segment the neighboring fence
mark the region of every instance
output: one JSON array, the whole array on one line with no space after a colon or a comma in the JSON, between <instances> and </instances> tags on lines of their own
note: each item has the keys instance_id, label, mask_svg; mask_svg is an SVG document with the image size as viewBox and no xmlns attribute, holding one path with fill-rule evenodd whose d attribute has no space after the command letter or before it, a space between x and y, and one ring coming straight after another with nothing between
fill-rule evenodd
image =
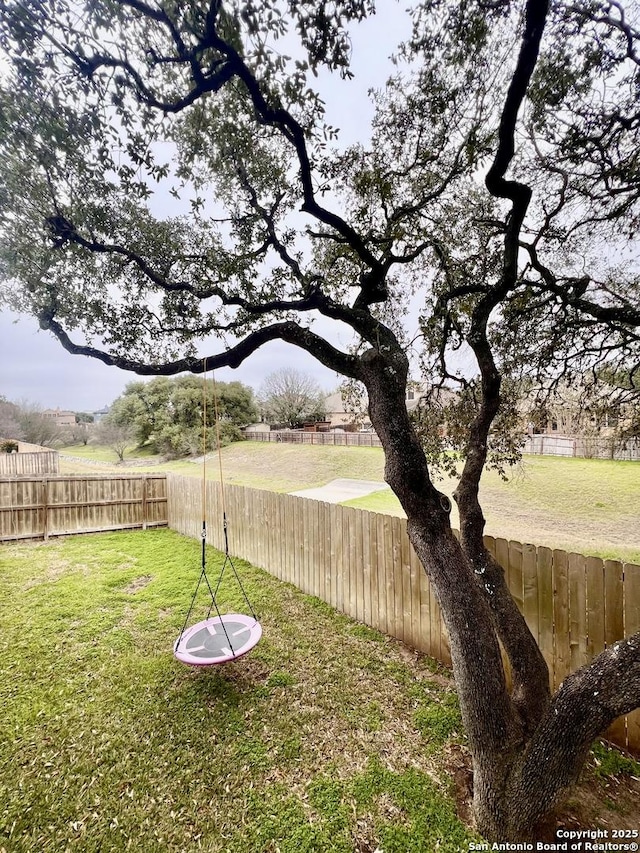
<instances>
[{"instance_id":1,"label":"neighboring fence","mask_svg":"<svg viewBox=\"0 0 640 853\"><path fill-rule=\"evenodd\" d=\"M51 536L167 525L166 474L132 474L43 477L0 478L0 541L35 538L47 538Z\"/></svg>"},{"instance_id":2,"label":"neighboring fence","mask_svg":"<svg viewBox=\"0 0 640 853\"><path fill-rule=\"evenodd\" d=\"M524 454L563 456L609 459L632 461L640 461L640 440L634 438L623 441L605 437L576 437L542 434L527 437L523 450Z\"/></svg>"},{"instance_id":3,"label":"neighboring fence","mask_svg":"<svg viewBox=\"0 0 640 853\"><path fill-rule=\"evenodd\" d=\"M0 453L0 477L8 477L51 474L57 474L59 470L59 456L57 451L49 450L34 452Z\"/></svg>"},{"instance_id":4,"label":"neighboring fence","mask_svg":"<svg viewBox=\"0 0 640 853\"><path fill-rule=\"evenodd\" d=\"M346 446L382 447L380 440L375 432L337 432L333 431L323 432L316 432L297 430L275 430L262 432L247 431L243 433L243 438L250 441L295 443L302 444Z\"/></svg>"},{"instance_id":5,"label":"neighboring fence","mask_svg":"<svg viewBox=\"0 0 640 853\"><path fill-rule=\"evenodd\" d=\"M524 454L564 456L587 458L601 458L631 461L640 461L640 441L635 439L614 443L609 438L576 438L554 435L535 435L527 436L523 449ZM299 430L275 430L261 432L249 431L243 432L243 438L248 441L343 446L381 447L381 442L375 432L314 432Z\"/></svg>"},{"instance_id":6,"label":"neighboring fence","mask_svg":"<svg viewBox=\"0 0 640 853\"><path fill-rule=\"evenodd\" d=\"M46 452L50 452L51 448L44 446L31 443L20 440L17 440L18 448L18 453Z\"/></svg>"},{"instance_id":7,"label":"neighboring fence","mask_svg":"<svg viewBox=\"0 0 640 853\"><path fill-rule=\"evenodd\" d=\"M404 519L272 492L225 486L225 502L229 525L230 551L370 626L393 636L443 662L450 663L449 647L438 604L408 538ZM486 545L506 571L509 586L549 665L552 685L555 689L566 676L610 644L640 630L640 567L487 537ZM202 484L194 479L169 475L167 486L169 526L187 535L200 537L202 518ZM218 484L207 483L208 539L216 548L223 548L222 509ZM640 750L640 712L616 721L609 735L611 740L635 751Z\"/></svg>"},{"instance_id":8,"label":"neighboring fence","mask_svg":"<svg viewBox=\"0 0 640 853\"><path fill-rule=\"evenodd\" d=\"M59 459L58 452L46 447L17 440L15 442L18 446L17 452L10 453L0 452L0 477L8 477L28 475L55 474L59 473ZM2 441L13 441L3 437Z\"/></svg>"}]
</instances>

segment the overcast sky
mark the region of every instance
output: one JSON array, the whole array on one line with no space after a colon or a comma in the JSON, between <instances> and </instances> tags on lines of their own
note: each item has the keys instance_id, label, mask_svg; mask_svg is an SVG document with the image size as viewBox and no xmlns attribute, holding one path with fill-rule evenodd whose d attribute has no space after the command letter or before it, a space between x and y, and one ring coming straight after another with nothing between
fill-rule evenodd
<instances>
[{"instance_id":1,"label":"overcast sky","mask_svg":"<svg viewBox=\"0 0 640 853\"><path fill-rule=\"evenodd\" d=\"M123 391L126 384L140 377L105 365L95 360L67 353L49 332L40 331L36 319L3 311L0 315L0 395L14 402L26 402L46 408L58 408L76 411L93 411L108 405ZM350 143L366 137L372 112L367 96L368 88L382 86L391 70L388 58L397 45L409 32L409 20L404 5L387 1L376 16L354 29L352 67L356 78L350 81L322 78L322 90L327 106L327 121L341 130L341 142ZM293 366L314 376L324 389L331 391L337 387L340 378L302 351L281 342L275 342L262 348L235 371L227 369L216 372L216 377L222 381L238 380L258 389L266 375L280 368Z\"/></svg>"}]
</instances>

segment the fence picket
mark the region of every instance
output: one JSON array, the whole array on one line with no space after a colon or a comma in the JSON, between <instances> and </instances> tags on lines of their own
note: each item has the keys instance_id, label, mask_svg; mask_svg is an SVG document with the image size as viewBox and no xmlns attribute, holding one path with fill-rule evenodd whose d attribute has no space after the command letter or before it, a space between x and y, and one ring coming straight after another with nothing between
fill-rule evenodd
<instances>
[{"instance_id":1,"label":"fence picket","mask_svg":"<svg viewBox=\"0 0 640 853\"><path fill-rule=\"evenodd\" d=\"M378 610L378 623L376 627L381 631L385 633L389 633L389 623L387 617L387 581L385 573L386 557L386 539L385 516L381 514L376 514L376 568L377 588Z\"/></svg>"},{"instance_id":2,"label":"fence picket","mask_svg":"<svg viewBox=\"0 0 640 853\"><path fill-rule=\"evenodd\" d=\"M378 564L378 519L381 517L375 513L370 515L370 531L371 535L369 552L371 568L370 573L371 603L371 625L379 630L383 631L384 629L381 624L380 613Z\"/></svg>"},{"instance_id":3,"label":"fence picket","mask_svg":"<svg viewBox=\"0 0 640 853\"><path fill-rule=\"evenodd\" d=\"M587 659L590 660L605 649L604 579L604 563L600 558L588 557L585 564L586 586L587 630L587 645L586 649Z\"/></svg>"},{"instance_id":4,"label":"fence picket","mask_svg":"<svg viewBox=\"0 0 640 853\"><path fill-rule=\"evenodd\" d=\"M344 612L344 582L345 558L343 536L343 507L338 505L335 511L335 528L336 538L335 562L336 568L336 607L339 611Z\"/></svg>"},{"instance_id":5,"label":"fence picket","mask_svg":"<svg viewBox=\"0 0 640 853\"><path fill-rule=\"evenodd\" d=\"M629 637L640 631L640 566L633 564L624 564L624 618L625 636ZM627 748L636 751L640 750L640 708L627 716Z\"/></svg>"},{"instance_id":6,"label":"fence picket","mask_svg":"<svg viewBox=\"0 0 640 853\"><path fill-rule=\"evenodd\" d=\"M530 544L522 544L522 581L523 599L522 612L529 627L535 639L539 642L539 582L537 564L537 548Z\"/></svg>"},{"instance_id":7,"label":"fence picket","mask_svg":"<svg viewBox=\"0 0 640 853\"><path fill-rule=\"evenodd\" d=\"M412 615L414 604L411 571L411 547L408 536L406 519L400 517L400 562L402 578L403 592L403 635L405 642L411 643L413 638L413 622Z\"/></svg>"},{"instance_id":8,"label":"fence picket","mask_svg":"<svg viewBox=\"0 0 640 853\"><path fill-rule=\"evenodd\" d=\"M394 635L399 639L404 641L405 637L405 626L404 613L405 609L404 596L404 576L402 560L402 519L398 517L392 517L392 537L393 545L392 556L393 602Z\"/></svg>"},{"instance_id":9,"label":"fence picket","mask_svg":"<svg viewBox=\"0 0 640 853\"><path fill-rule=\"evenodd\" d=\"M553 608L554 604L553 573L553 557L551 549L539 546L536 551L538 583L538 644L549 668L550 678L550 687L553 688L554 678L554 660L555 638Z\"/></svg>"},{"instance_id":10,"label":"fence picket","mask_svg":"<svg viewBox=\"0 0 640 853\"><path fill-rule=\"evenodd\" d=\"M604 636L606 648L624 637L624 578L623 565L620 561L606 560L604 564ZM613 741L622 745L626 745L626 718L622 717L617 719L609 728L606 736Z\"/></svg>"},{"instance_id":11,"label":"fence picket","mask_svg":"<svg viewBox=\"0 0 640 853\"><path fill-rule=\"evenodd\" d=\"M507 576L509 589L521 612L524 612L523 566L523 555L525 546L518 542L510 540L508 544L508 557Z\"/></svg>"},{"instance_id":12,"label":"fence picket","mask_svg":"<svg viewBox=\"0 0 640 853\"><path fill-rule=\"evenodd\" d=\"M570 671L570 641L569 618L569 594L568 553L558 550L553 550L554 617L555 639L554 690L558 688Z\"/></svg>"},{"instance_id":13,"label":"fence picket","mask_svg":"<svg viewBox=\"0 0 640 853\"><path fill-rule=\"evenodd\" d=\"M364 512L358 509L355 514L354 543L354 560L352 566L352 598L355 590L355 600L352 606L352 612L359 621L364 621L364 576L363 553L363 518Z\"/></svg>"},{"instance_id":14,"label":"fence picket","mask_svg":"<svg viewBox=\"0 0 640 853\"><path fill-rule=\"evenodd\" d=\"M357 582L358 569L357 562L357 516L362 511L356 509L355 512L346 512L344 517L347 527L347 534L346 541L348 557L348 593L345 597L345 612L356 618L357 610L357 593L358 595Z\"/></svg>"},{"instance_id":15,"label":"fence picket","mask_svg":"<svg viewBox=\"0 0 640 853\"><path fill-rule=\"evenodd\" d=\"M568 558L569 586L570 666L572 672L587 662L587 624L586 601L586 558L581 554L569 553Z\"/></svg>"},{"instance_id":16,"label":"fence picket","mask_svg":"<svg viewBox=\"0 0 640 853\"><path fill-rule=\"evenodd\" d=\"M362 512L362 552L363 596L362 619L367 625L373 625L372 588L372 568L371 539L372 535L371 528L372 519L375 526L375 518L370 512Z\"/></svg>"},{"instance_id":17,"label":"fence picket","mask_svg":"<svg viewBox=\"0 0 640 853\"><path fill-rule=\"evenodd\" d=\"M338 606L338 597L337 582L339 554L341 549L341 528L338 527L337 508L336 504L331 504L329 516L331 527L331 551L330 590L330 595L329 602L336 610Z\"/></svg>"},{"instance_id":18,"label":"fence picket","mask_svg":"<svg viewBox=\"0 0 640 853\"><path fill-rule=\"evenodd\" d=\"M382 570L385 581L385 603L387 623L387 627L386 632L395 636L395 600L394 553L393 530L393 519L389 516L383 516L384 539L384 555L382 563Z\"/></svg>"}]
</instances>

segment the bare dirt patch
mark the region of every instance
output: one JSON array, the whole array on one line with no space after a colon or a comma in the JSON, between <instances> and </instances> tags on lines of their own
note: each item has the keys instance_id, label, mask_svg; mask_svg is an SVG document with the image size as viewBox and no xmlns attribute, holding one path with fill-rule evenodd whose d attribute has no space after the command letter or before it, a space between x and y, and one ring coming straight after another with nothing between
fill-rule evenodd
<instances>
[{"instance_id":1,"label":"bare dirt patch","mask_svg":"<svg viewBox=\"0 0 640 853\"><path fill-rule=\"evenodd\" d=\"M36 577L31 578L26 581L23 588L27 590L44 583L54 583L70 571L76 572L86 570L86 566L74 563L64 559L50 560L41 570L40 574Z\"/></svg>"},{"instance_id":2,"label":"bare dirt patch","mask_svg":"<svg viewBox=\"0 0 640 853\"><path fill-rule=\"evenodd\" d=\"M580 830L590 830L601 829L610 832L614 830L637 830L640 825L640 780L625 773L601 777L597 772L597 759L592 757L584 768L580 781L564 804L557 811L555 821L550 822L548 829L541 831L540 841L556 841L557 829ZM445 766L453 784L458 817L469 826L473 825L472 811L473 785L471 758L467 750L458 744L451 744L446 751Z\"/></svg>"},{"instance_id":3,"label":"bare dirt patch","mask_svg":"<svg viewBox=\"0 0 640 853\"><path fill-rule=\"evenodd\" d=\"M134 594L145 587L153 580L153 576L149 575L145 575L135 579L125 587L123 591L127 594Z\"/></svg>"}]
</instances>

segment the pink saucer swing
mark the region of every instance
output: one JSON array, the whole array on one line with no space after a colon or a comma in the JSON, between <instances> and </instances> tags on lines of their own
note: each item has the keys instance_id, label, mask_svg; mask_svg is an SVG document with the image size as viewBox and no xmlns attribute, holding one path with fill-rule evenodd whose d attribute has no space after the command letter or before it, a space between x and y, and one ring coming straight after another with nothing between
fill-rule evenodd
<instances>
[{"instance_id":1,"label":"pink saucer swing","mask_svg":"<svg viewBox=\"0 0 640 853\"><path fill-rule=\"evenodd\" d=\"M222 498L225 557L213 591L206 572L206 360L203 365L203 479L202 502L203 516L201 537L202 541L201 571L182 630L174 645L174 656L181 662L191 666L207 666L225 663L241 657L251 650L262 637L262 628L248 598L233 562L229 554L226 513L224 507L224 487L220 446L219 422L215 376L213 380L217 443L220 471L220 485ZM221 615L216 598L227 565L231 568L251 615L236 613ZM187 628L200 586L204 579L211 597L211 604L206 618ZM211 613L214 608L216 615L212 617Z\"/></svg>"}]
</instances>

